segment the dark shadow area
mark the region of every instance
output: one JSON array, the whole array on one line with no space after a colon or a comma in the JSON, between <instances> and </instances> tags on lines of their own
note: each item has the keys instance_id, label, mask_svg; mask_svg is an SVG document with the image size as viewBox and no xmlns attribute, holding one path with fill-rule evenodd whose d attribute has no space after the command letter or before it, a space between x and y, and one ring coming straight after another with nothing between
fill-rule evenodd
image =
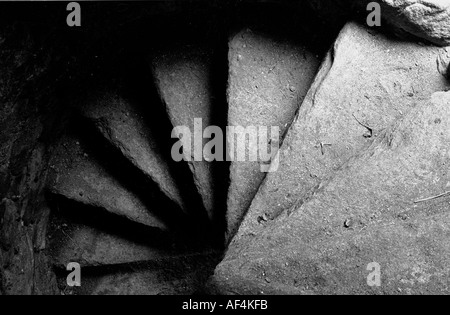
<instances>
[{"instance_id":1,"label":"dark shadow area","mask_svg":"<svg viewBox=\"0 0 450 315\"><path fill-rule=\"evenodd\" d=\"M193 239L200 237L201 233L197 234L197 232L202 231L202 223L183 213L180 208L160 191L158 186L128 160L122 154L119 150L108 142L93 125L90 121L78 115L74 115L69 123L65 132L74 135L80 139L80 145L84 148L85 152L107 171L112 177L119 181L121 185L132 192L141 199L141 200L154 215L162 219L172 230L184 235Z\"/></svg>"},{"instance_id":2,"label":"dark shadow area","mask_svg":"<svg viewBox=\"0 0 450 315\"><path fill-rule=\"evenodd\" d=\"M128 81L124 95L128 97L133 103L138 105L139 109L146 121L150 130L155 137L156 142L164 159L168 163L170 173L182 195L183 200L187 206L189 211L190 219L196 222L198 227L203 227L206 234L209 223L206 216L206 211L203 206L200 196L196 189L192 174L186 162L175 162L171 155L172 146L179 140L171 138L172 126L152 80L149 69L144 62L144 55L137 63L126 68L123 74L123 78Z\"/></svg>"},{"instance_id":3,"label":"dark shadow area","mask_svg":"<svg viewBox=\"0 0 450 315\"><path fill-rule=\"evenodd\" d=\"M215 43L215 47L212 59L212 65L210 77L210 81L213 108L212 109L212 124L220 127L223 132L223 141L222 145L224 154L223 161L213 161L214 186L215 214L214 223L219 235L217 235L219 243L222 247L225 242L227 200L227 196L229 184L230 162L226 161L225 155L226 141L226 128L228 124L228 105L227 96L228 74L228 54L227 33L222 29L219 38Z\"/></svg>"},{"instance_id":4,"label":"dark shadow area","mask_svg":"<svg viewBox=\"0 0 450 315\"><path fill-rule=\"evenodd\" d=\"M210 3L210 6L191 5L182 5L183 9L168 15L163 14L150 20L142 20L138 22L140 29L150 30L148 34L134 34L137 38L134 42L141 43L137 46L131 46L131 50L135 56L139 56L143 61L156 52L178 50L182 47L197 46L207 46L208 50L212 51L211 60L212 67L208 76L210 80L209 85L212 89L210 93L212 106L212 124L220 127L224 132L227 125L228 106L226 96L228 73L228 30L227 23L228 13L223 2L221 5ZM229 170L230 163L225 161L213 162L214 190L214 210L215 216L210 227L213 243L223 248L225 225L226 199L228 186ZM189 191L185 180L180 180L180 184L189 195L198 195L197 191ZM166 118L168 114L162 113L157 116L153 112L153 116ZM150 66L146 65L149 72L142 73L146 78L150 72ZM186 174L184 178L192 179L192 174ZM170 153L170 147L166 146L166 150ZM163 24L164 30L159 31ZM152 85L151 92L155 92ZM171 140L170 146L175 142ZM224 147L226 139L224 136Z\"/></svg>"},{"instance_id":5,"label":"dark shadow area","mask_svg":"<svg viewBox=\"0 0 450 315\"><path fill-rule=\"evenodd\" d=\"M229 9L230 14L227 20L229 24L230 33L233 34L243 29L249 28L253 31L260 33L279 42L287 42L299 45L304 45L323 58L325 53L331 46L341 29L341 25L331 27L326 21L320 20L307 1L269 1L265 2L257 1L243 1L241 2L236 2L234 6Z\"/></svg>"},{"instance_id":6,"label":"dark shadow area","mask_svg":"<svg viewBox=\"0 0 450 315\"><path fill-rule=\"evenodd\" d=\"M65 244L59 242L61 236L65 235L70 238L70 228L65 231L61 229L61 226L73 225L78 227L78 225L92 227L99 231L114 235L140 245L144 245L173 254L182 253L187 250L192 244L186 243L184 238L174 232L165 232L159 229L149 227L129 220L125 220L121 217L96 207L82 204L64 197L55 195L48 194L47 199L49 202L49 206L53 209L49 234L51 241L51 251L57 251Z\"/></svg>"}]
</instances>

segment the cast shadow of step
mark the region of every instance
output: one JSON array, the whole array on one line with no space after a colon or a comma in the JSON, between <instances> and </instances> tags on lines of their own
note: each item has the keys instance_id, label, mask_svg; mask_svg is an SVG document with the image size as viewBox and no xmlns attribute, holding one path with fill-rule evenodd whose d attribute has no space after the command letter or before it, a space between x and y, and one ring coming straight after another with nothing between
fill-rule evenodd
<instances>
[{"instance_id":1,"label":"cast shadow of step","mask_svg":"<svg viewBox=\"0 0 450 315\"><path fill-rule=\"evenodd\" d=\"M64 269L71 262L77 262L83 267L98 267L110 265L117 265L135 263L146 261L161 262L182 257L187 257L201 253L209 253L214 251L209 245L197 242L176 231L164 231L122 218L95 206L84 205L61 196L48 196L49 204L52 209L51 220L48 236L50 241L49 252L55 267Z\"/></svg>"},{"instance_id":2,"label":"cast shadow of step","mask_svg":"<svg viewBox=\"0 0 450 315\"><path fill-rule=\"evenodd\" d=\"M226 98L226 91L228 72L226 35L222 29L213 32L214 37L203 32L185 35L174 34L176 44L162 41L157 43L158 47L148 57L149 62L160 97L166 108L169 119L174 127L188 127L191 134L191 153L187 160L194 177L196 186L200 194L213 226L221 233L225 230L226 194L229 183L229 162L225 160L224 150L226 140L223 136L226 130L228 105ZM204 132L206 128L211 126L218 127L223 132L222 137L214 132L209 139ZM214 157L207 156L203 151L209 141L215 144L211 153ZM201 121L201 135L195 132L197 121ZM197 152L201 143L202 154L200 161ZM224 235L217 235L222 240Z\"/></svg>"},{"instance_id":3,"label":"cast shadow of step","mask_svg":"<svg viewBox=\"0 0 450 315\"><path fill-rule=\"evenodd\" d=\"M193 238L197 237L201 239L203 235L208 234L208 227L206 223L186 214L171 200L161 193L157 185L138 169L127 159L123 156L119 150L106 141L104 137L99 133L97 129L82 117L74 117L68 128L67 133L78 139L77 144L83 148L86 157L93 161L96 166L101 168L103 173L135 196L142 203L145 208L150 209L152 215L158 218L167 225L169 230L188 235Z\"/></svg>"}]
</instances>

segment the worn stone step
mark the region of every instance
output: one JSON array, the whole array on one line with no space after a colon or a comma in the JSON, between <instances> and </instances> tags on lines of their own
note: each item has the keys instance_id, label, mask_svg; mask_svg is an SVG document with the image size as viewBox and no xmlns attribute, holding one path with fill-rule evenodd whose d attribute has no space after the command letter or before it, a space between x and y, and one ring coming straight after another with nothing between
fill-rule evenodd
<instances>
[{"instance_id":1,"label":"worn stone step","mask_svg":"<svg viewBox=\"0 0 450 315\"><path fill-rule=\"evenodd\" d=\"M77 212L80 205L69 206L66 202L63 207L70 208L54 214L50 226L48 237L50 241L50 252L53 262L56 266L64 268L71 262L77 262L83 267L114 265L146 261L163 261L173 259L181 255L190 254L187 246L178 242L175 234L149 229L142 225L131 222L124 222L121 218L103 214L95 209L87 209Z\"/></svg>"},{"instance_id":2,"label":"worn stone step","mask_svg":"<svg viewBox=\"0 0 450 315\"><path fill-rule=\"evenodd\" d=\"M267 127L270 132L272 126L279 127L279 137L271 143L269 136L261 146L257 143L249 144L242 140L237 139L233 146L234 136L231 132L227 132L228 152L229 157L232 161L230 169L230 185L228 194L227 211L228 237L232 235L238 226L265 175L265 168L268 161L259 158L255 161L250 161L251 157L245 152L270 152L274 153L278 148L278 143L292 121L299 106L302 102L314 78L320 63L319 57L307 46L287 40L277 40L266 34L246 29L235 34L229 41L229 67L228 100L229 107L228 120L228 126L251 127ZM245 137L247 131L254 137L258 131L263 129L253 130L235 130L238 137ZM246 160L237 161L238 155L242 155Z\"/></svg>"},{"instance_id":3,"label":"worn stone step","mask_svg":"<svg viewBox=\"0 0 450 315\"><path fill-rule=\"evenodd\" d=\"M231 249L216 270L215 283L224 291L232 290L241 293L269 292L307 294L380 294L448 294L450 289L450 213L448 208L450 175L448 168L450 161L450 119L448 112L450 101L450 92L435 92L428 101L423 101L402 119L382 133L370 148L352 159L338 171L333 179L321 184L312 196L277 220L259 235L249 238L237 249ZM379 264L381 275L381 286L370 286L367 281L375 270L371 263Z\"/></svg>"},{"instance_id":4,"label":"worn stone step","mask_svg":"<svg viewBox=\"0 0 450 315\"><path fill-rule=\"evenodd\" d=\"M76 262L83 266L111 265L128 263L151 260L159 260L168 259L172 256L166 251L153 248L147 245L138 243L131 241L126 238L103 232L94 227L87 226L69 223L65 223L60 228L60 233L55 233L54 241L52 245L54 265L65 266L71 262Z\"/></svg>"},{"instance_id":5,"label":"worn stone step","mask_svg":"<svg viewBox=\"0 0 450 315\"><path fill-rule=\"evenodd\" d=\"M214 264L216 263L218 254L213 252L207 252L203 253L199 253L181 258L175 258L170 261L162 263L154 263L150 262L117 266L86 268L82 269L81 286L71 288L66 285L64 275L61 280L64 294L93 295L186 295L199 294L203 293L203 287L208 278L212 274Z\"/></svg>"},{"instance_id":6,"label":"worn stone step","mask_svg":"<svg viewBox=\"0 0 450 315\"><path fill-rule=\"evenodd\" d=\"M280 151L280 161L278 171L268 174L255 197L246 216L233 242L239 243L242 239L258 233L270 224L271 220L307 198L321 182L332 176L347 160L370 145L380 132L397 119L402 117L412 109L420 101L427 98L434 92L449 89L450 85L438 71L436 65L436 60L447 49L420 45L409 42L399 42L354 23L349 23L342 31L327 59L325 61L295 120L287 134Z\"/></svg>"},{"instance_id":7,"label":"worn stone step","mask_svg":"<svg viewBox=\"0 0 450 315\"><path fill-rule=\"evenodd\" d=\"M132 221L140 223L159 229L166 230L167 228L166 224L153 214L149 210L141 200L124 186L119 180L110 174L102 163L94 158L90 151L86 150L79 137L71 135L65 135L55 149L51 163L52 175L49 184L49 189L53 193L84 204L101 208L107 211L126 218Z\"/></svg>"},{"instance_id":8,"label":"worn stone step","mask_svg":"<svg viewBox=\"0 0 450 315\"><path fill-rule=\"evenodd\" d=\"M158 185L161 190L183 210L187 213L187 207L183 199L180 189L177 185L170 169L170 165L160 148L156 139L155 131L149 125L144 112L143 106L157 106L154 104L139 104L123 95L120 86L116 89L104 88L99 90L95 93L89 95L88 99L80 108L84 115L94 122L96 126L107 140L120 150L124 156L128 159L138 168Z\"/></svg>"},{"instance_id":9,"label":"worn stone step","mask_svg":"<svg viewBox=\"0 0 450 315\"><path fill-rule=\"evenodd\" d=\"M212 48L199 45L190 45L179 48L173 48L168 51L164 51L151 57L151 64L155 81L161 98L166 107L169 118L174 128L179 126L188 127L192 133L191 142L191 154L186 159L193 174L195 185L202 199L205 208L211 220L214 216L214 180L212 162L208 157L203 156L203 147L210 140L203 137L203 132L206 127L213 125L213 104L214 100L212 84ZM196 149L200 153L193 156ZM194 133L197 127L199 132ZM195 145L197 141L201 146ZM199 138L194 141L194 137Z\"/></svg>"}]
</instances>

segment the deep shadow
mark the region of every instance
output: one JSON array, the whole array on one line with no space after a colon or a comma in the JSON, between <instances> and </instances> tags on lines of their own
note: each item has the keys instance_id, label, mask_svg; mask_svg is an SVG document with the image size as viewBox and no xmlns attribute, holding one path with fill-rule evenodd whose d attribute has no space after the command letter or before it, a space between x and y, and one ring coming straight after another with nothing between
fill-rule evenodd
<instances>
[{"instance_id":1,"label":"deep shadow","mask_svg":"<svg viewBox=\"0 0 450 315\"><path fill-rule=\"evenodd\" d=\"M124 238L137 244L144 245L157 249L165 251L174 255L185 253L189 250L193 250L193 244L189 243L182 235L177 235L177 232L166 232L156 228L149 227L139 223L128 220L97 207L81 204L75 201L68 199L63 196L48 194L47 198L49 205L53 210L51 216L51 225L49 229L49 235L53 240L62 234L71 232L61 232L60 225L68 224L83 225L94 228L100 232L116 235L119 237ZM64 243L59 243L58 239L52 243L51 250L55 252L59 250L58 246L64 246Z\"/></svg>"},{"instance_id":2,"label":"deep shadow","mask_svg":"<svg viewBox=\"0 0 450 315\"><path fill-rule=\"evenodd\" d=\"M151 180L127 159L122 154L119 149L110 144L90 121L76 114L72 118L66 129L67 134L71 134L80 139L80 144L88 155L89 157L94 159L113 177L120 182L121 185L134 193L147 207L156 216L162 220L174 231L181 234L190 239L200 239L201 233L196 233L203 231L202 222L198 222L195 217L191 217L183 213L177 205L160 191L156 183Z\"/></svg>"}]
</instances>

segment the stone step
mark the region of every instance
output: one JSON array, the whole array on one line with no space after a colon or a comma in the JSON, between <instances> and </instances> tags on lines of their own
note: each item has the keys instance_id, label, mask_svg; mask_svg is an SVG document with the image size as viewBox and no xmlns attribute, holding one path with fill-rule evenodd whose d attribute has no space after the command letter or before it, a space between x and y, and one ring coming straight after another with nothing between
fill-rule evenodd
<instances>
[{"instance_id":1,"label":"stone step","mask_svg":"<svg viewBox=\"0 0 450 315\"><path fill-rule=\"evenodd\" d=\"M202 293L204 284L213 271L213 267L217 260L218 253L210 252L206 252L180 258L178 258L159 264L149 262L145 263L131 264L120 266L100 267L88 268L82 269L81 278L81 286L71 288L67 286L63 291L65 294L92 295L189 295ZM65 277L61 277L62 285L65 285Z\"/></svg>"},{"instance_id":2,"label":"stone step","mask_svg":"<svg viewBox=\"0 0 450 315\"><path fill-rule=\"evenodd\" d=\"M91 152L86 149L80 138L72 135L66 135L61 140L54 152L51 163L52 175L49 184L49 189L53 193L84 204L101 208L107 211L126 218L132 221L163 230L167 229L166 224L153 214L147 208L140 198L124 187L120 181L109 173L103 164L92 156Z\"/></svg>"},{"instance_id":3,"label":"stone step","mask_svg":"<svg viewBox=\"0 0 450 315\"><path fill-rule=\"evenodd\" d=\"M189 254L187 248L177 242L174 235L149 229L142 225L131 222L124 222L120 219L99 213L96 209L90 209L82 212L90 215L81 216L77 209L70 209L70 215L66 208L63 213L58 213L53 217L50 225L51 229L48 235L50 242L50 250L54 265L64 268L71 262L77 262L83 267L114 265L146 261L162 261L169 260L181 255Z\"/></svg>"},{"instance_id":4,"label":"stone step","mask_svg":"<svg viewBox=\"0 0 450 315\"><path fill-rule=\"evenodd\" d=\"M319 58L309 47L287 40L276 40L272 36L247 29L239 32L229 40L229 67L228 100L229 107L228 120L228 125L246 128L253 126L259 130L234 130L237 136L229 132L227 133L228 155L232 161L230 169L230 184L227 204L228 210L227 214L228 238L233 235L239 224L265 175L268 161L263 159L258 156L256 160L246 153L275 153L286 130L291 123L312 82L320 64ZM249 145L238 137L244 139L247 131L253 136L260 132L262 145L255 143ZM270 131L272 126L279 128L279 135L275 135L274 141L270 142L270 137L266 136L266 141L262 138L264 130L259 127L265 127ZM243 157L244 161L238 161L239 154ZM238 138L233 145L233 138Z\"/></svg>"},{"instance_id":5,"label":"stone step","mask_svg":"<svg viewBox=\"0 0 450 315\"><path fill-rule=\"evenodd\" d=\"M214 281L224 293L231 290L240 293L274 292L281 293L314 294L448 294L450 285L450 214L448 210L450 174L448 168L450 161L450 119L448 112L450 101L450 92L435 92L428 101L423 101L402 119L395 123L379 136L370 148L352 159L336 173L335 178L321 184L314 195L278 219L269 227L258 235L248 239L237 249L230 249L222 263L216 269ZM370 286L367 279L375 281L376 266L380 266L381 286Z\"/></svg>"},{"instance_id":6,"label":"stone step","mask_svg":"<svg viewBox=\"0 0 450 315\"><path fill-rule=\"evenodd\" d=\"M81 108L83 115L92 120L98 129L109 142L121 151L124 156L128 159L138 168L158 185L162 192L177 204L183 211L188 212L180 190L176 183L167 160L157 142L155 132L149 125L146 119L142 106L155 106L155 104L138 104L134 101L121 94L120 87L114 90L108 89L100 89L97 93L90 95L88 100Z\"/></svg>"},{"instance_id":7,"label":"stone step","mask_svg":"<svg viewBox=\"0 0 450 315\"><path fill-rule=\"evenodd\" d=\"M280 151L280 162L277 172L269 173L260 187L234 240L234 248L239 248L238 243L243 239L259 233L277 216L298 204L313 193L320 183L330 177L350 158L370 145L380 132L397 119L402 117L420 101L427 98L434 92L449 89L450 85L438 71L436 65L436 60L441 53L445 52L445 48L430 47L388 38L351 22L342 31L327 59L324 63L295 120L287 134Z\"/></svg>"},{"instance_id":8,"label":"stone step","mask_svg":"<svg viewBox=\"0 0 450 315\"><path fill-rule=\"evenodd\" d=\"M205 208L211 220L214 216L214 185L212 164L208 157L203 157L203 147L210 139L203 139L203 132L206 127L213 125L213 89L211 85L212 67L211 60L212 48L189 45L181 48L174 48L169 51L157 54L151 58L151 64L155 81L161 98L166 107L168 115L173 127L184 126L189 128L191 132L191 153L186 160L193 174L195 185L202 199ZM199 153L194 157L196 147ZM196 140L201 146L195 147ZM198 128L198 133L194 134L195 128ZM195 127L196 122L199 127Z\"/></svg>"}]
</instances>

